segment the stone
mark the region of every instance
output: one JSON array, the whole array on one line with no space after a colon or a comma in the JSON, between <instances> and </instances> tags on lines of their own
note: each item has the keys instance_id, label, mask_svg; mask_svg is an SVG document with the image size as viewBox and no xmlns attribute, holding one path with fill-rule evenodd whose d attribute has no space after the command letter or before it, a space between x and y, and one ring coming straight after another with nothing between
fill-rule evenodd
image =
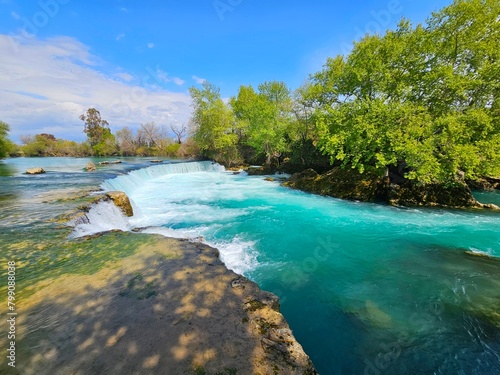
<instances>
[{"instance_id":1,"label":"stone","mask_svg":"<svg viewBox=\"0 0 500 375\"><path fill-rule=\"evenodd\" d=\"M131 205L130 201L128 197L124 192L118 191L113 191L109 192L106 192L105 195L108 199L111 199L116 206L120 208L125 215L129 217L133 216L133 209Z\"/></svg>"},{"instance_id":2,"label":"stone","mask_svg":"<svg viewBox=\"0 0 500 375\"><path fill-rule=\"evenodd\" d=\"M245 284L246 284L248 280L247 279L243 277L238 277L240 278L233 279L231 282L231 287L234 288L245 288Z\"/></svg>"},{"instance_id":3,"label":"stone","mask_svg":"<svg viewBox=\"0 0 500 375\"><path fill-rule=\"evenodd\" d=\"M34 175L37 174L42 174L46 173L43 168L37 167L39 168L34 168L28 169L26 170L26 174Z\"/></svg>"},{"instance_id":4,"label":"stone","mask_svg":"<svg viewBox=\"0 0 500 375\"><path fill-rule=\"evenodd\" d=\"M86 166L85 169L87 172L91 172L96 171L96 167L94 163L91 161L89 161Z\"/></svg>"},{"instance_id":5,"label":"stone","mask_svg":"<svg viewBox=\"0 0 500 375\"><path fill-rule=\"evenodd\" d=\"M98 163L101 165L115 164L119 164L123 162L121 160L117 160L115 161L103 161Z\"/></svg>"},{"instance_id":6,"label":"stone","mask_svg":"<svg viewBox=\"0 0 500 375\"><path fill-rule=\"evenodd\" d=\"M264 175L274 174L276 171L276 169L269 166L251 166L246 169L246 171L249 176Z\"/></svg>"},{"instance_id":7,"label":"stone","mask_svg":"<svg viewBox=\"0 0 500 375\"><path fill-rule=\"evenodd\" d=\"M324 174L318 174L314 169L307 169L290 177L283 185L288 187L305 191L311 193L364 202L378 202L385 203L395 206L419 206L453 208L479 208L495 210L499 208L492 204L481 204L474 198L470 189L463 181L458 180L452 184L419 184L391 174L384 176L380 176L375 173L367 171L360 173L355 169L335 167Z\"/></svg>"},{"instance_id":8,"label":"stone","mask_svg":"<svg viewBox=\"0 0 500 375\"><path fill-rule=\"evenodd\" d=\"M418 206L441 207L457 208L474 207L480 208L481 206L473 196L471 191L465 183L457 182L450 186L445 186L441 184L413 184L408 182L397 185L391 184L387 193L387 200L389 204L397 206Z\"/></svg>"},{"instance_id":9,"label":"stone","mask_svg":"<svg viewBox=\"0 0 500 375\"><path fill-rule=\"evenodd\" d=\"M312 169L307 169L299 173L294 174L282 185L292 188L301 190L312 193L350 200L355 200L368 202L379 201L384 201L383 192L385 184L384 179L372 173L366 172L362 174L356 170L350 169L344 169L336 167L321 175Z\"/></svg>"}]
</instances>

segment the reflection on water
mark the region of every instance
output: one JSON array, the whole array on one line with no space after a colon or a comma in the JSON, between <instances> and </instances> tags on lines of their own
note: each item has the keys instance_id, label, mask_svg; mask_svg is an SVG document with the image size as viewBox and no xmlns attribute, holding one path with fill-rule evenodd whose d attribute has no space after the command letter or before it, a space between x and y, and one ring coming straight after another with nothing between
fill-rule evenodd
<instances>
[{"instance_id":1,"label":"reflection on water","mask_svg":"<svg viewBox=\"0 0 500 375\"><path fill-rule=\"evenodd\" d=\"M11 165L12 164L6 163L2 160L0 160L0 177L3 177L12 176L16 173L16 169Z\"/></svg>"}]
</instances>

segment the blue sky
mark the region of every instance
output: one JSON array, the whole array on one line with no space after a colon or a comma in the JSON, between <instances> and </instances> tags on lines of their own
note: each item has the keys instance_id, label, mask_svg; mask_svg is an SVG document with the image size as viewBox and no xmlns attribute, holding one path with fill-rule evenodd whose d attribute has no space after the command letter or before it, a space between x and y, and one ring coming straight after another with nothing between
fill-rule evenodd
<instances>
[{"instance_id":1,"label":"blue sky","mask_svg":"<svg viewBox=\"0 0 500 375\"><path fill-rule=\"evenodd\" d=\"M188 121L191 110L188 89L206 79L220 87L224 98L235 95L241 84L258 84L267 80L285 81L291 89L297 88L311 73L320 70L327 57L347 52L352 42L366 33L383 32L388 28L393 28L403 16L417 23L424 22L430 13L449 4L451 0L296 1L232 0L145 0L141 1L123 0L0 0L0 101L0 119L11 124L11 138L18 142L20 135L47 132L62 138L83 140L82 124L77 116L94 105L109 122L113 131L124 126L137 128L141 122L155 121L159 125L182 124Z\"/></svg>"}]
</instances>

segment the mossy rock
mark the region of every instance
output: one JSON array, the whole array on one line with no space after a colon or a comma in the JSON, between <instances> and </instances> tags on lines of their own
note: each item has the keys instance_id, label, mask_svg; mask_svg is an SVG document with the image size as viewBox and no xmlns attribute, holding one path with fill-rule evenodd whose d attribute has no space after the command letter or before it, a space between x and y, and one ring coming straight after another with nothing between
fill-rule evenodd
<instances>
[{"instance_id":1,"label":"mossy rock","mask_svg":"<svg viewBox=\"0 0 500 375\"><path fill-rule=\"evenodd\" d=\"M356 169L336 167L323 174L319 174L311 168L293 175L283 186L301 190L311 193L351 200L366 202L381 202L396 206L417 206L459 208L479 208L498 209L493 205L483 205L476 201L469 187L463 181L450 184L420 184L400 178L397 183L391 183L392 178L381 176L374 172L366 171L360 174Z\"/></svg>"},{"instance_id":2,"label":"mossy rock","mask_svg":"<svg viewBox=\"0 0 500 375\"><path fill-rule=\"evenodd\" d=\"M388 194L388 202L393 205L414 206L430 206L459 208L474 207L480 206L474 198L470 189L465 183L457 183L451 185L435 184L411 184L409 183L398 185L391 184Z\"/></svg>"},{"instance_id":3,"label":"mossy rock","mask_svg":"<svg viewBox=\"0 0 500 375\"><path fill-rule=\"evenodd\" d=\"M282 185L292 188L301 190L312 193L350 200L357 200L367 202L380 201L384 200L384 195L387 183L384 179L373 173L360 173L356 170L352 169L343 169L336 167L321 175L312 169L308 169L302 172L295 174L286 182Z\"/></svg>"}]
</instances>

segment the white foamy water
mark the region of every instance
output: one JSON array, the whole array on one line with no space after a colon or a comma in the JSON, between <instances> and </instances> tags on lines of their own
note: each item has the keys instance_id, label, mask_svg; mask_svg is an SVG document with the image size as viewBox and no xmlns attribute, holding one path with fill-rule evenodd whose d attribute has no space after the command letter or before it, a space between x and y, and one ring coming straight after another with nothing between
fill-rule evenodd
<instances>
[{"instance_id":1,"label":"white foamy water","mask_svg":"<svg viewBox=\"0 0 500 375\"><path fill-rule=\"evenodd\" d=\"M210 241L205 238L204 234L210 233L213 229L213 227L201 226L197 227L176 230L168 227L153 227L147 228L141 231L142 233L159 234L167 237L178 238L186 238L191 240L200 241L219 250L221 260L227 267L235 272L243 275L254 269L257 265L257 254L254 248L255 241L243 241L237 236L231 240L225 241Z\"/></svg>"},{"instance_id":2,"label":"white foamy water","mask_svg":"<svg viewBox=\"0 0 500 375\"><path fill-rule=\"evenodd\" d=\"M201 241L219 249L221 259L229 269L241 274L246 274L257 266L257 254L254 247L255 242L246 240L237 235L224 235L226 224L242 218L249 214L248 209L221 207L213 203L222 199L237 201L245 198L242 190L231 183L232 172L225 172L224 167L210 161L198 162L157 165L128 173L103 183L102 187L106 190L115 190L124 191L129 197L134 210L134 216L128 219L113 203L103 202L93 206L87 214L88 222L76 223L71 237L79 237L116 229L127 231L137 228L143 228L142 233L153 233L175 238L186 238Z\"/></svg>"},{"instance_id":3,"label":"white foamy water","mask_svg":"<svg viewBox=\"0 0 500 375\"><path fill-rule=\"evenodd\" d=\"M86 215L88 222L84 223L73 223L76 224L71 235L73 237L80 237L117 229L127 231L131 229L128 219L114 203L110 202L99 202L101 203L92 205L89 211Z\"/></svg>"}]
</instances>

